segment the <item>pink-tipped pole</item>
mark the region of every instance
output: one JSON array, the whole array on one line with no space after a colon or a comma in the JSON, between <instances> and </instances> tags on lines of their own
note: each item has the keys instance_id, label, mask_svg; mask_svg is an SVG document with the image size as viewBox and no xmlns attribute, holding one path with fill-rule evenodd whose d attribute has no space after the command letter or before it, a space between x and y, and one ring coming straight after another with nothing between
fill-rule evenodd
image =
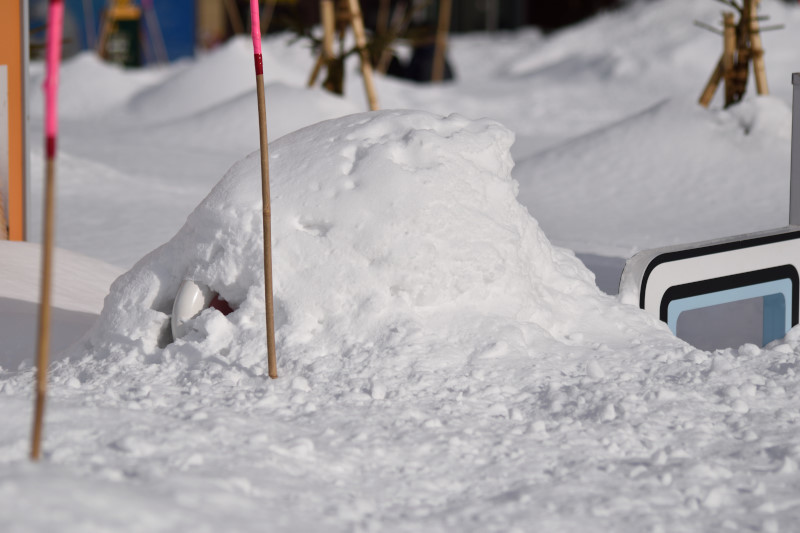
<instances>
[{"instance_id":1,"label":"pink-tipped pole","mask_svg":"<svg viewBox=\"0 0 800 533\"><path fill-rule=\"evenodd\" d=\"M31 460L38 461L41 456L41 446L47 385L47 371L49 363L50 321L50 309L54 231L55 191L55 161L58 127L58 110L59 66L61 55L62 32L64 12L63 0L50 0L49 4L46 51L45 106L45 144L46 162L43 235L42 250L41 297L39 316L39 328L37 352L37 373L34 418L31 451Z\"/></svg>"},{"instance_id":2,"label":"pink-tipped pole","mask_svg":"<svg viewBox=\"0 0 800 533\"><path fill-rule=\"evenodd\" d=\"M61 53L61 49L64 8L63 0L49 0L46 52L46 75L44 86L46 107L45 112L45 131L47 143L47 157L53 157L55 153L55 143L58 127L58 104L59 68Z\"/></svg>"},{"instance_id":3,"label":"pink-tipped pole","mask_svg":"<svg viewBox=\"0 0 800 533\"><path fill-rule=\"evenodd\" d=\"M254 53L257 56L261 56L262 52L261 45L260 18L260 14L259 5L257 0L251 0L250 4L251 10L251 32L253 41ZM256 74L261 74L264 72L257 68Z\"/></svg>"},{"instance_id":4,"label":"pink-tipped pole","mask_svg":"<svg viewBox=\"0 0 800 533\"><path fill-rule=\"evenodd\" d=\"M264 254L265 297L268 361L268 371L270 378L274 379L278 377L277 370L274 323L271 233L271 216L269 178L269 166L266 117L260 25L260 20L258 0L251 0L251 32L253 41L258 101L260 140L262 187Z\"/></svg>"}]
</instances>

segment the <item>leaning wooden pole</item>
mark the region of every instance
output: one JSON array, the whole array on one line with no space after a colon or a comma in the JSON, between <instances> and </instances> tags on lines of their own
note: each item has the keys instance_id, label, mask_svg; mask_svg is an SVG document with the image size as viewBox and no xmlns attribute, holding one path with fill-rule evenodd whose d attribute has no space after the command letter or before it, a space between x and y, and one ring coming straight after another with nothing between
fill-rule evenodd
<instances>
[{"instance_id":1,"label":"leaning wooden pole","mask_svg":"<svg viewBox=\"0 0 800 533\"><path fill-rule=\"evenodd\" d=\"M722 69L724 82L725 98L725 108L734 103L734 66L736 46L736 26L734 22L734 14L729 12L723 14L724 35L723 42Z\"/></svg>"},{"instance_id":2,"label":"leaning wooden pole","mask_svg":"<svg viewBox=\"0 0 800 533\"><path fill-rule=\"evenodd\" d=\"M753 68L757 91L758 95L768 95L769 91L767 82L764 58L764 51L761 36L757 11L760 0L754 0L749 4L750 12L750 39Z\"/></svg>"},{"instance_id":3,"label":"leaning wooden pole","mask_svg":"<svg viewBox=\"0 0 800 533\"><path fill-rule=\"evenodd\" d=\"M58 122L57 101L59 78L59 65L61 52L62 29L64 10L63 0L50 0L49 4L46 51L45 112L45 142L46 146L44 214L42 256L41 296L39 319L36 392L31 451L31 459L37 462L40 458L47 384L47 372L49 360L52 264L55 218L55 163Z\"/></svg>"},{"instance_id":4,"label":"leaning wooden pole","mask_svg":"<svg viewBox=\"0 0 800 533\"><path fill-rule=\"evenodd\" d=\"M251 32L253 40L259 116L260 144L262 189L264 256L265 297L268 364L269 377L273 379L278 378L277 369L274 322L271 233L271 216L269 180L269 164L266 113L263 73L263 62L261 48L260 18L258 0L251 0Z\"/></svg>"},{"instance_id":5,"label":"leaning wooden pole","mask_svg":"<svg viewBox=\"0 0 800 533\"><path fill-rule=\"evenodd\" d=\"M360 54L361 62L361 70L369 107L372 112L380 109L374 84L372 64L367 47L366 35L359 0L347 0L351 19L351 24L353 31L356 44Z\"/></svg>"},{"instance_id":6,"label":"leaning wooden pole","mask_svg":"<svg viewBox=\"0 0 800 533\"><path fill-rule=\"evenodd\" d=\"M440 0L438 24L436 36L435 50L431 78L432 82L440 82L444 80L446 50L449 33L452 8L452 0Z\"/></svg>"}]
</instances>

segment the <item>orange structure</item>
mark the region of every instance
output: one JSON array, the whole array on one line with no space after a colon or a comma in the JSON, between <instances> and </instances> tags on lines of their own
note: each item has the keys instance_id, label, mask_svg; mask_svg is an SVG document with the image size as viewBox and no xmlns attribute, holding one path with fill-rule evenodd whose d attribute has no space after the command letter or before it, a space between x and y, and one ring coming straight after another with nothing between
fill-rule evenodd
<instances>
[{"instance_id":1,"label":"orange structure","mask_svg":"<svg viewBox=\"0 0 800 533\"><path fill-rule=\"evenodd\" d=\"M28 0L5 0L0 3L0 189L5 195L7 221L3 222L8 224L8 235L11 240L25 240L25 222L27 158L26 133L26 80L28 48Z\"/></svg>"}]
</instances>

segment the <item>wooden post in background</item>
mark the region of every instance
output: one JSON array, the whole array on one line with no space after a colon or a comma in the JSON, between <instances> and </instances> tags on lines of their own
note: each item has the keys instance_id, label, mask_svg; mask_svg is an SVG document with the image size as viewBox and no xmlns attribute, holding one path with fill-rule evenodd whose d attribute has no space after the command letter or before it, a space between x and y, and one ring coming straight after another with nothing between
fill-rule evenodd
<instances>
[{"instance_id":1,"label":"wooden post in background","mask_svg":"<svg viewBox=\"0 0 800 533\"><path fill-rule=\"evenodd\" d=\"M431 79L434 82L441 82L444 78L446 50L449 32L452 7L452 0L440 0L440 5L434 57Z\"/></svg>"},{"instance_id":2,"label":"wooden post in background","mask_svg":"<svg viewBox=\"0 0 800 533\"><path fill-rule=\"evenodd\" d=\"M376 91L374 85L373 73L371 61L367 48L367 44L362 14L360 7L359 0L348 0L348 4L355 41L361 57L361 70L370 110L374 111L379 109Z\"/></svg>"},{"instance_id":3,"label":"wooden post in background","mask_svg":"<svg viewBox=\"0 0 800 533\"><path fill-rule=\"evenodd\" d=\"M724 35L723 42L722 69L724 79L725 99L726 106L733 102L733 81L731 77L733 73L734 61L734 56L736 48L736 28L734 22L734 14L729 12L723 13Z\"/></svg>"},{"instance_id":4,"label":"wooden post in background","mask_svg":"<svg viewBox=\"0 0 800 533\"><path fill-rule=\"evenodd\" d=\"M766 73L764 59L764 51L760 33L759 20L757 14L757 10L760 0L751 0L750 9L750 41L754 75L756 83L757 93L761 95L768 95L769 91L767 83Z\"/></svg>"}]
</instances>

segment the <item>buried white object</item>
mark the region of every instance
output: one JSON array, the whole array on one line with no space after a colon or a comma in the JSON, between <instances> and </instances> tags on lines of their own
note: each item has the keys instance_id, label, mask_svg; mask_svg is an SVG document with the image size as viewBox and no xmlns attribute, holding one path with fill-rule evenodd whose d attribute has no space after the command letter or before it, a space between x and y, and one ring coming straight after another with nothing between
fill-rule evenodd
<instances>
[{"instance_id":1,"label":"buried white object","mask_svg":"<svg viewBox=\"0 0 800 533\"><path fill-rule=\"evenodd\" d=\"M176 340L184 336L188 331L187 322L198 315L205 309L209 308L215 296L215 294L205 285L199 284L192 280L186 279L181 283L173 305L171 321L171 326L173 337Z\"/></svg>"},{"instance_id":2,"label":"buried white object","mask_svg":"<svg viewBox=\"0 0 800 533\"><path fill-rule=\"evenodd\" d=\"M666 323L674 334L704 349L729 347L741 342L751 342L763 345L783 337L798 321L798 292L800 264L800 109L800 73L792 76L793 89L792 146L790 209L789 226L770 231L705 242L642 251L627 261L620 283L620 295ZM723 333L713 330L709 323L715 319L724 324ZM762 318L754 321L752 316L741 320L741 314L754 311ZM748 337L740 338L742 326L751 329ZM694 327L695 333L686 332Z\"/></svg>"}]
</instances>

